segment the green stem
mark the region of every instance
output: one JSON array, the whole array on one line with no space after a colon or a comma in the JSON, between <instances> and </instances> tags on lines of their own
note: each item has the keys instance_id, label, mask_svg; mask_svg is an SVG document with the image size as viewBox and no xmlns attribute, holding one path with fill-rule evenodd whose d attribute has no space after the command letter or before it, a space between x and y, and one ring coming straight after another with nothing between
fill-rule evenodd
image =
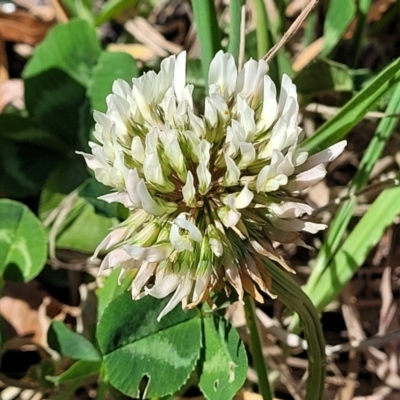
<instances>
[{"instance_id":1,"label":"green stem","mask_svg":"<svg viewBox=\"0 0 400 400\"><path fill-rule=\"evenodd\" d=\"M205 80L205 84L207 86L209 65L215 54L221 49L220 34L216 12L214 2L213 0L192 0L193 12L197 30L197 34L200 42L200 46L202 63L203 73Z\"/></svg>"},{"instance_id":2,"label":"green stem","mask_svg":"<svg viewBox=\"0 0 400 400\"><path fill-rule=\"evenodd\" d=\"M264 259L265 266L272 278L272 292L278 295L278 299L289 308L298 313L304 330L304 336L308 345L308 371L307 390L305 400L318 400L323 398L326 359L325 352L325 343L322 330L317 311L308 297L290 275L274 263L268 259Z\"/></svg>"},{"instance_id":3,"label":"green stem","mask_svg":"<svg viewBox=\"0 0 400 400\"><path fill-rule=\"evenodd\" d=\"M253 300L250 296L246 296L245 301L245 312L247 323L250 333L251 345L251 349L254 362L254 366L257 372L258 378L258 383L260 392L264 400L272 400L272 396L269 383L267 369L265 364L265 360L262 352L262 348L259 334Z\"/></svg>"},{"instance_id":4,"label":"green stem","mask_svg":"<svg viewBox=\"0 0 400 400\"><path fill-rule=\"evenodd\" d=\"M228 52L232 54L237 64L239 56L240 44L241 12L242 0L231 0L229 5L230 17L229 40Z\"/></svg>"}]
</instances>

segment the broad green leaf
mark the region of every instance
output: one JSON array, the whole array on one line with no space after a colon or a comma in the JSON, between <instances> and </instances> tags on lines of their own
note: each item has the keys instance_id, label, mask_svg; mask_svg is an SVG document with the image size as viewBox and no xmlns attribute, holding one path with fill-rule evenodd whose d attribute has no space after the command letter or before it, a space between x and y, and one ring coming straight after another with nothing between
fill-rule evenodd
<instances>
[{"instance_id":1,"label":"broad green leaf","mask_svg":"<svg viewBox=\"0 0 400 400\"><path fill-rule=\"evenodd\" d=\"M57 217L63 216L62 220L58 220L57 227L56 243L57 247L71 249L89 253L93 253L97 246L109 232L109 229L116 225L119 221L115 218L109 218L103 215L98 214L90 202L78 195L80 189L84 184L77 188L83 178L87 178L87 173L83 161L80 157L75 156L76 160L64 164L54 172L44 188L40 201L39 214L42 221L46 222L46 227L51 230ZM54 213L53 218L49 219Z\"/></svg>"},{"instance_id":2,"label":"broad green leaf","mask_svg":"<svg viewBox=\"0 0 400 400\"><path fill-rule=\"evenodd\" d=\"M313 153L315 153L326 148L344 138L347 133L362 119L367 112L371 110L384 95L390 89L400 80L400 58L393 62L387 67L366 87L355 96L332 118L326 122L309 138L302 143L302 147Z\"/></svg>"},{"instance_id":3,"label":"broad green leaf","mask_svg":"<svg viewBox=\"0 0 400 400\"><path fill-rule=\"evenodd\" d=\"M64 24L57 25L50 31L46 37L37 47L34 54L28 63L24 71L23 76L25 80L44 73L49 70L54 69L64 72L75 81L85 87L91 75L91 69L95 65L100 54L100 45L94 28L85 21L77 19Z\"/></svg>"},{"instance_id":4,"label":"broad green leaf","mask_svg":"<svg viewBox=\"0 0 400 400\"><path fill-rule=\"evenodd\" d=\"M201 321L197 308L184 313L179 305L158 323L157 317L171 297L160 300L147 296L138 301L133 301L129 293L123 293L110 303L101 316L98 327L98 342L104 357L105 370L111 384L123 393L132 397L139 397L141 388L143 398L160 397L176 392L187 380L195 367L200 355L201 343ZM142 380L148 381L145 388L141 387Z\"/></svg>"},{"instance_id":5,"label":"broad green leaf","mask_svg":"<svg viewBox=\"0 0 400 400\"><path fill-rule=\"evenodd\" d=\"M118 216L118 211L119 207L118 203L108 203L103 200L97 198L110 192L110 188L104 185L99 182L94 178L90 178L81 185L78 192L80 197L84 198L88 202L93 206L96 212L104 216L111 218Z\"/></svg>"},{"instance_id":6,"label":"broad green leaf","mask_svg":"<svg viewBox=\"0 0 400 400\"><path fill-rule=\"evenodd\" d=\"M64 152L68 150L68 147L54 135L45 130L39 126L29 118L11 114L0 114L0 137L6 139L11 140L17 143L27 143L46 148L53 149L57 151Z\"/></svg>"},{"instance_id":7,"label":"broad green leaf","mask_svg":"<svg viewBox=\"0 0 400 400\"><path fill-rule=\"evenodd\" d=\"M4 273L5 277L14 281L22 281L26 282L32 280L43 269L47 256L47 241L45 232L40 222L32 212L24 205L15 201L6 199L0 199L0 275Z\"/></svg>"},{"instance_id":8,"label":"broad green leaf","mask_svg":"<svg viewBox=\"0 0 400 400\"><path fill-rule=\"evenodd\" d=\"M342 0L338 1L332 1L328 2L328 9L325 21L323 39L324 37L324 45L321 54L325 56L329 54L342 38L345 31L350 23L354 18L356 14L356 7L355 0Z\"/></svg>"},{"instance_id":9,"label":"broad green leaf","mask_svg":"<svg viewBox=\"0 0 400 400\"><path fill-rule=\"evenodd\" d=\"M84 21L80 20L73 20L65 24L58 25L51 30L44 41L37 47L34 54L28 63L23 74L25 86L25 98L26 106L31 118L74 150L87 147L87 143L92 122L85 88L90 78L92 69L95 64L100 53L100 47L94 28Z\"/></svg>"},{"instance_id":10,"label":"broad green leaf","mask_svg":"<svg viewBox=\"0 0 400 400\"><path fill-rule=\"evenodd\" d=\"M139 0L107 0L103 5L98 13L95 18L95 25L98 26L112 19L126 9L135 7L138 4Z\"/></svg>"},{"instance_id":11,"label":"broad green leaf","mask_svg":"<svg viewBox=\"0 0 400 400\"><path fill-rule=\"evenodd\" d=\"M100 56L97 64L93 70L93 76L88 88L88 93L91 103L93 109L104 112L106 111L106 96L112 92L112 83L117 79L122 79L130 83L131 83L132 78L137 76L138 72L135 60L128 53L116 52L111 52L103 51Z\"/></svg>"},{"instance_id":12,"label":"broad green leaf","mask_svg":"<svg viewBox=\"0 0 400 400\"><path fill-rule=\"evenodd\" d=\"M59 228L56 242L57 247L76 250L88 253L93 253L97 246L104 238L108 234L110 229L119 222L114 218L108 218L96 213L93 206L83 199L78 197L74 202L71 210L67 217Z\"/></svg>"},{"instance_id":13,"label":"broad green leaf","mask_svg":"<svg viewBox=\"0 0 400 400\"><path fill-rule=\"evenodd\" d=\"M42 191L39 204L39 216L41 220L44 220L54 208L58 206L63 199L74 190L84 183L89 177L86 165L82 157L76 155L71 159L67 159L58 165L53 171L49 177Z\"/></svg>"},{"instance_id":14,"label":"broad green leaf","mask_svg":"<svg viewBox=\"0 0 400 400\"><path fill-rule=\"evenodd\" d=\"M47 335L48 342L50 347L62 355L76 360L95 361L101 361L101 356L92 343L87 339L71 330L61 321L53 321L49 328Z\"/></svg>"},{"instance_id":15,"label":"broad green leaf","mask_svg":"<svg viewBox=\"0 0 400 400\"><path fill-rule=\"evenodd\" d=\"M85 379L94 375L99 374L102 362L100 361L78 360L80 361L75 362L71 367L59 375L57 376L46 376L46 380L58 385L68 382L70 385L72 381L80 380L81 381Z\"/></svg>"},{"instance_id":16,"label":"broad green leaf","mask_svg":"<svg viewBox=\"0 0 400 400\"><path fill-rule=\"evenodd\" d=\"M59 154L50 149L28 143L20 143L2 137L0 149L0 167L1 171L0 178L0 190L3 194L11 197L20 198L38 194L48 176L62 158Z\"/></svg>"},{"instance_id":17,"label":"broad green leaf","mask_svg":"<svg viewBox=\"0 0 400 400\"><path fill-rule=\"evenodd\" d=\"M39 125L50 132L60 140L67 145L70 150L85 149L87 143L83 146L81 135L85 137L85 142L88 141L90 129L93 123L88 102L85 96L85 87L77 82L66 73L58 69L51 69L31 77L25 78L25 94L26 106L32 119Z\"/></svg>"},{"instance_id":18,"label":"broad green leaf","mask_svg":"<svg viewBox=\"0 0 400 400\"><path fill-rule=\"evenodd\" d=\"M121 271L118 267L112 271L110 275L104 278L103 285L97 290L98 304L98 318L100 318L108 304L112 302L116 298L123 293L127 291L134 277L134 273L129 270L122 280L121 284L118 283L118 279Z\"/></svg>"},{"instance_id":19,"label":"broad green leaf","mask_svg":"<svg viewBox=\"0 0 400 400\"><path fill-rule=\"evenodd\" d=\"M316 286L310 290L308 294L313 303L319 311L323 310L325 306L335 299L342 290L344 286L361 266L365 260L371 248L377 244L386 229L400 213L400 186L387 189L381 193L349 235L344 243L335 254L332 260L320 277Z\"/></svg>"},{"instance_id":20,"label":"broad green leaf","mask_svg":"<svg viewBox=\"0 0 400 400\"><path fill-rule=\"evenodd\" d=\"M353 81L348 69L345 65L329 60L324 60L320 59L309 64L296 75L293 80L297 87L298 92L303 95L313 95L329 91L353 91Z\"/></svg>"},{"instance_id":21,"label":"broad green leaf","mask_svg":"<svg viewBox=\"0 0 400 400\"><path fill-rule=\"evenodd\" d=\"M204 334L204 358L200 359L199 376L199 386L205 396L208 400L232 399L242 386L246 378L247 370L247 356L242 342L235 328L232 327L228 321L217 315L210 315L203 318Z\"/></svg>"}]
</instances>

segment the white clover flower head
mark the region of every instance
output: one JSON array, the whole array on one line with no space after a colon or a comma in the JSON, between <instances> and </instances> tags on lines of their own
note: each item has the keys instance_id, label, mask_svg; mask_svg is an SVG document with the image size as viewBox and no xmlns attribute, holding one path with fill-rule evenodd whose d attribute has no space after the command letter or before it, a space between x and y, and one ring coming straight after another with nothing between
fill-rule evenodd
<instances>
[{"instance_id":1,"label":"white clover flower head","mask_svg":"<svg viewBox=\"0 0 400 400\"><path fill-rule=\"evenodd\" d=\"M267 62L251 60L238 72L232 55L219 51L211 63L204 111L198 114L193 103L193 86L186 83L186 53L164 59L159 73L149 72L132 81L132 86L121 80L116 80L107 101L107 113L94 112L96 143L89 143L92 154L82 154L98 180L114 189L102 200L121 203L130 210L130 217L111 232L96 249L95 256L100 250L112 248L101 264L101 269L121 267L124 272L132 268L137 270L131 289L134 300L149 294L159 299L174 293L159 319L181 302L184 309L190 308L209 298L210 292L233 286L241 301L245 291L262 302L261 292L269 293L271 280L262 263L262 257L271 258L289 270L284 260L275 253L273 242L304 244L299 237L301 230L313 233L326 227L309 219L313 209L295 196L326 176L325 166L343 151L346 141L341 142L311 157L299 147L302 136L298 123L298 106L296 88L287 75L283 77L279 101L275 85L267 74Z\"/></svg>"}]
</instances>

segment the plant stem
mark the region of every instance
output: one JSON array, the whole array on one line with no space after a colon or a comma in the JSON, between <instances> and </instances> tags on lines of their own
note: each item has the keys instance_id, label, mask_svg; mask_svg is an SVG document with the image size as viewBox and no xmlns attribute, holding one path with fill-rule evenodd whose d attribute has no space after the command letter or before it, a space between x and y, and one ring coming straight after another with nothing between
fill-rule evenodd
<instances>
[{"instance_id":1,"label":"plant stem","mask_svg":"<svg viewBox=\"0 0 400 400\"><path fill-rule=\"evenodd\" d=\"M265 360L263 355L262 350L261 342L257 325L257 321L255 312L253 299L249 296L245 296L245 313L248 326L249 330L250 330L251 348L254 364L258 377L258 383L260 392L264 400L272 400L272 396L269 383L267 369L265 364Z\"/></svg>"}]
</instances>

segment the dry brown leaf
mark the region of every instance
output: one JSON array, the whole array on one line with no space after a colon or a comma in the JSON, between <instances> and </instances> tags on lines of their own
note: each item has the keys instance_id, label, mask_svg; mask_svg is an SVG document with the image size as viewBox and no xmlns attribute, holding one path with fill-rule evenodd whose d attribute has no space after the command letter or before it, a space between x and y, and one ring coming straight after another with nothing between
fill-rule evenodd
<instances>
[{"instance_id":1,"label":"dry brown leaf","mask_svg":"<svg viewBox=\"0 0 400 400\"><path fill-rule=\"evenodd\" d=\"M107 46L107 50L114 52L123 52L128 54L132 56L135 60L139 60L143 62L148 62L154 60L158 55L148 47L144 45L140 44L114 44L114 43Z\"/></svg>"},{"instance_id":2,"label":"dry brown leaf","mask_svg":"<svg viewBox=\"0 0 400 400\"><path fill-rule=\"evenodd\" d=\"M80 311L68 306L64 305L49 295L45 290L41 289L38 281L32 281L26 284L19 284L7 282L4 288L0 302L0 314L6 323L6 333L8 338L12 338L16 336L23 337L29 337L31 341L47 349L47 332L51 319L55 319L64 320L67 314L75 316Z\"/></svg>"},{"instance_id":3,"label":"dry brown leaf","mask_svg":"<svg viewBox=\"0 0 400 400\"><path fill-rule=\"evenodd\" d=\"M21 42L33 45L41 41L45 36L48 30L55 23L54 12L53 14L53 18L49 20L45 20L35 16L29 12L21 10L18 10L13 13L9 14L0 11L0 36L4 41Z\"/></svg>"}]
</instances>

